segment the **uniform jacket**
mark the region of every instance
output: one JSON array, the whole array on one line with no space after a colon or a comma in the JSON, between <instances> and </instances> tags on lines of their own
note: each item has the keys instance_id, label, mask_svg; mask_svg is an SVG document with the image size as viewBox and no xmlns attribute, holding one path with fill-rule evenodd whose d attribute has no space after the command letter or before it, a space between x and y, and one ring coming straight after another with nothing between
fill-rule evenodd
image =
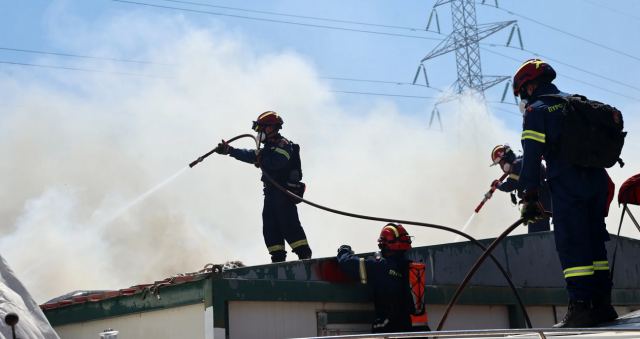
<instances>
[{"instance_id":1,"label":"uniform jacket","mask_svg":"<svg viewBox=\"0 0 640 339\"><path fill-rule=\"evenodd\" d=\"M414 311L414 307L409 284L409 267L410 261L401 254L385 257L378 256L362 259L347 250L341 250L337 256L338 261L342 270L352 277L366 283L371 287L373 293L376 317L376 323L380 323L388 318L389 322L385 330L390 331L411 331L411 315ZM360 272L363 264L365 272L364 276Z\"/></svg>"},{"instance_id":2,"label":"uniform jacket","mask_svg":"<svg viewBox=\"0 0 640 339\"><path fill-rule=\"evenodd\" d=\"M522 167L519 179L521 183L521 187L524 191L537 189L540 185L541 169L540 162L543 156L547 165L547 179L550 180L572 169L572 165L559 157L553 146L558 144L562 126L562 111L566 102L559 98L541 96L547 94L553 94L568 95L559 91L555 85L548 83L540 83L530 99L530 103L526 106L523 121L523 131L521 140L523 149Z\"/></svg>"},{"instance_id":3,"label":"uniform jacket","mask_svg":"<svg viewBox=\"0 0 640 339\"><path fill-rule=\"evenodd\" d=\"M283 137L279 136L275 141L268 141L264 143L264 147L259 152L260 164L261 168L279 184L285 185L288 180L298 181L302 178L290 178L292 171L291 159L294 151L292 142ZM229 151L229 155L238 160L249 163L255 164L258 157L255 150L243 149L236 149L234 148ZM265 192L276 190L264 176L260 179L264 182Z\"/></svg>"}]
</instances>

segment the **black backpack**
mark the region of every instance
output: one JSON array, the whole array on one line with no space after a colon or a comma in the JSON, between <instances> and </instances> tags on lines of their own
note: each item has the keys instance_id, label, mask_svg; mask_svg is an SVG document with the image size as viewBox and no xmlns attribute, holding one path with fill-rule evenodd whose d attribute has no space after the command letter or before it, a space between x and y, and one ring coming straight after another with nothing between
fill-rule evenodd
<instances>
[{"instance_id":1,"label":"black backpack","mask_svg":"<svg viewBox=\"0 0 640 339\"><path fill-rule=\"evenodd\" d=\"M562 129L558 145L552 145L552 150L559 152L560 157L575 165L584 167L605 168L612 167L615 163L619 163L621 168L624 164L620 157L627 132L623 131L623 120L622 113L614 107L597 101L587 99L584 95L573 94L568 96L554 95L543 95L546 96L560 98L566 102L562 111L563 116Z\"/></svg>"}]
</instances>

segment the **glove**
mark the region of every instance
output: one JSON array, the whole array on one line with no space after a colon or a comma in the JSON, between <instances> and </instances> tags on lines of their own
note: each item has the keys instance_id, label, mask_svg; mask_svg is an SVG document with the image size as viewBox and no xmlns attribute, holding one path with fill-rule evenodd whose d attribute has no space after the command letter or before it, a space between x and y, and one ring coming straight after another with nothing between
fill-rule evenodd
<instances>
[{"instance_id":1,"label":"glove","mask_svg":"<svg viewBox=\"0 0 640 339\"><path fill-rule=\"evenodd\" d=\"M539 201L537 191L525 193L523 197L521 211L521 217L524 221L523 220L523 224L527 225L543 219L546 217L544 208Z\"/></svg>"},{"instance_id":2,"label":"glove","mask_svg":"<svg viewBox=\"0 0 640 339\"><path fill-rule=\"evenodd\" d=\"M341 245L338 250L338 254L340 254L345 253L345 252L350 254L354 254L353 250L352 250L351 246L347 245Z\"/></svg>"},{"instance_id":3,"label":"glove","mask_svg":"<svg viewBox=\"0 0 640 339\"><path fill-rule=\"evenodd\" d=\"M491 184L491 188L496 189L500 186L501 182L498 180L494 180Z\"/></svg>"},{"instance_id":4,"label":"glove","mask_svg":"<svg viewBox=\"0 0 640 339\"><path fill-rule=\"evenodd\" d=\"M230 150L233 149L225 140L221 140L221 141L218 145L215 150L216 153L220 154L225 155L229 154Z\"/></svg>"},{"instance_id":5,"label":"glove","mask_svg":"<svg viewBox=\"0 0 640 339\"><path fill-rule=\"evenodd\" d=\"M256 152L256 159L254 163L254 165L256 168L260 168L261 166L262 149L258 149Z\"/></svg>"}]
</instances>

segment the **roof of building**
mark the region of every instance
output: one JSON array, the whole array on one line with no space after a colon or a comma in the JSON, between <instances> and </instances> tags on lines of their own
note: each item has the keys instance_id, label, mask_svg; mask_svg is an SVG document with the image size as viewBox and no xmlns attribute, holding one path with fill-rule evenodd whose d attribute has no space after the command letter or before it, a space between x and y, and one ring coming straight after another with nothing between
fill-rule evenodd
<instances>
[{"instance_id":1,"label":"roof of building","mask_svg":"<svg viewBox=\"0 0 640 339\"><path fill-rule=\"evenodd\" d=\"M186 273L179 274L151 283L135 285L130 287L116 290L88 290L74 291L50 300L39 306L44 310L50 310L72 305L87 303L94 303L117 297L139 295L144 299L148 296L157 296L161 288L201 280L206 278L215 272L221 272L223 265L207 264L202 270Z\"/></svg>"},{"instance_id":2,"label":"roof of building","mask_svg":"<svg viewBox=\"0 0 640 339\"><path fill-rule=\"evenodd\" d=\"M41 305L51 324L58 325L205 302L205 307L214 306L217 321L224 322L224 303L232 300L275 301L311 301L368 302L369 298L365 287L345 276L338 267L335 258L321 258L306 260L226 269L221 265L207 265L203 270L178 275L154 282L112 291L88 291L68 294ZM511 278L526 305L564 305L567 298L552 231L508 237L492 252ZM483 251L470 241L413 248L408 254L409 259L426 263L426 286L425 301L429 304L446 304L469 268ZM618 253L616 257L613 298L617 305L640 305L640 291L637 287L640 276L640 240L612 236L612 240L607 245L610 254L618 241ZM459 304L491 304L514 305L514 297L505 278L494 263L487 260L477 273L459 300ZM494 239L485 239L480 241L486 246Z\"/></svg>"}]
</instances>

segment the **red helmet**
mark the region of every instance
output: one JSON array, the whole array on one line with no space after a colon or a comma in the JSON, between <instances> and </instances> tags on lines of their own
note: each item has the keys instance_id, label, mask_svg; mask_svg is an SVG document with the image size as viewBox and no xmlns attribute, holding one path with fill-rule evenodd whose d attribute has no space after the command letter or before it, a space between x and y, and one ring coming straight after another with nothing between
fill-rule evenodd
<instances>
[{"instance_id":1,"label":"red helmet","mask_svg":"<svg viewBox=\"0 0 640 339\"><path fill-rule=\"evenodd\" d=\"M505 160L509 162L511 162L514 160L515 156L509 145L503 144L505 145L499 145L495 146L491 152L491 154L492 166L496 165L500 163L500 161Z\"/></svg>"},{"instance_id":2,"label":"red helmet","mask_svg":"<svg viewBox=\"0 0 640 339\"><path fill-rule=\"evenodd\" d=\"M535 80L542 82L550 82L554 80L556 76L556 73L552 67L547 63L539 59L530 59L525 61L516 72L513 79L513 91L515 96L519 96L523 87L527 82Z\"/></svg>"},{"instance_id":3,"label":"red helmet","mask_svg":"<svg viewBox=\"0 0 640 339\"><path fill-rule=\"evenodd\" d=\"M394 251L405 251L411 249L411 240L407 232L403 226L399 224L395 223L390 223L385 225L381 231L380 236L378 240L378 245L381 250L384 249Z\"/></svg>"},{"instance_id":4,"label":"red helmet","mask_svg":"<svg viewBox=\"0 0 640 339\"><path fill-rule=\"evenodd\" d=\"M280 129L283 124L283 119L276 112L272 111L266 111L258 116L258 118L253 122L252 129L256 131L265 126L276 126Z\"/></svg>"}]
</instances>

